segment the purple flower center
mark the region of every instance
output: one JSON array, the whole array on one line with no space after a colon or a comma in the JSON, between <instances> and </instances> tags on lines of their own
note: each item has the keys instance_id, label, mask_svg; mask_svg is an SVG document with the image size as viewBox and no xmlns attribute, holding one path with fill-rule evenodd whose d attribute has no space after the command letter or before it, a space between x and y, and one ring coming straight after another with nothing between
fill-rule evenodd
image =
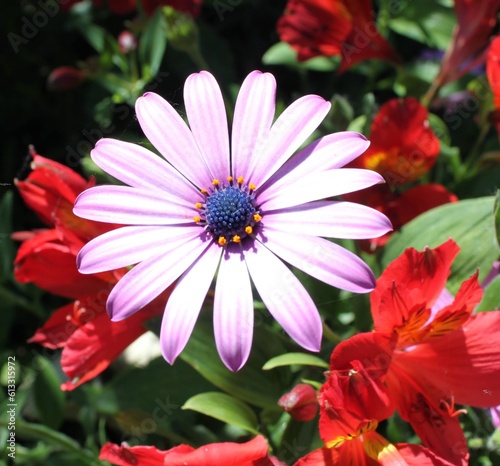
<instances>
[{"instance_id":1,"label":"purple flower center","mask_svg":"<svg viewBox=\"0 0 500 466\"><path fill-rule=\"evenodd\" d=\"M200 216L194 219L199 223L206 225L206 229L212 233L222 247L226 242L240 242L241 239L251 234L254 226L261 218L259 210L255 200L254 191L255 187L252 185L244 185L241 177L235 184L230 176L228 183L221 186L216 179L213 183L214 187L211 193L206 192L206 199L205 204L198 204L197 206L200 210Z\"/></svg>"}]
</instances>

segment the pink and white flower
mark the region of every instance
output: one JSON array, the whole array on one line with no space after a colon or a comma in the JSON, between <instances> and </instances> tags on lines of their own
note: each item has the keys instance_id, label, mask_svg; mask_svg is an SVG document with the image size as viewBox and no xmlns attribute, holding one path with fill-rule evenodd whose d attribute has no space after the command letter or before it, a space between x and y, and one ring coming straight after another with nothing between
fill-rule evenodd
<instances>
[{"instance_id":1,"label":"pink and white flower","mask_svg":"<svg viewBox=\"0 0 500 466\"><path fill-rule=\"evenodd\" d=\"M136 101L136 114L145 134L164 159L139 145L107 138L98 142L91 155L97 166L129 186L96 186L82 193L75 202L74 213L87 219L128 225L100 236L83 247L78 256L78 266L81 273L94 273L135 265L115 286L107 300L107 311L114 322L125 319L149 303L171 284L177 282L166 305L161 327L162 353L171 364L187 344L207 293L216 274L213 321L216 345L223 362L232 370L238 370L245 364L251 348L253 329L252 283L271 314L294 340L307 350L318 351L321 343L322 323L317 308L304 287L283 261L330 285L353 292L370 292L376 282L370 269L357 255L322 237L362 239L383 235L391 229L389 219L373 209L353 203L325 199L362 189L384 181L380 174L364 169L341 168L365 151L369 143L362 135L352 132L335 133L318 139L292 156L320 124L329 111L330 103L315 95L307 95L292 103L274 122L276 82L271 74L254 71L244 80L237 99L230 138L223 98L217 82L210 73L204 71L189 76L184 87L185 106L189 127L169 103L155 93L147 93Z\"/></svg>"}]
</instances>

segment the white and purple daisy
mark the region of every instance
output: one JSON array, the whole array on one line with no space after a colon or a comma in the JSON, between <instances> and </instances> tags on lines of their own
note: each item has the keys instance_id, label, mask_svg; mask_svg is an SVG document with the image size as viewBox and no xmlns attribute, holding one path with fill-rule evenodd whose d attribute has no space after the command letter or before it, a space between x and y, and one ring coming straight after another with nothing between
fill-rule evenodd
<instances>
[{"instance_id":1,"label":"white and purple daisy","mask_svg":"<svg viewBox=\"0 0 500 466\"><path fill-rule=\"evenodd\" d=\"M104 234L89 242L79 253L78 266L81 273L95 273L137 264L116 284L107 301L107 310L112 320L119 321L140 310L176 281L166 307L161 326L162 354L171 364L187 344L208 290L216 274L214 305L214 330L217 349L225 365L232 370L239 370L249 357L253 334L253 313L252 282L269 311L291 338L307 350L319 351L323 327L318 311L304 287L281 260L330 285L354 292L367 292L373 289L375 280L370 268L357 256L323 237L362 239L377 237L391 230L391 223L382 213L358 204L324 199L365 188L384 181L380 175L369 170L340 168L364 152L370 143L361 135L353 132L331 134L315 141L290 158L319 125L329 111L330 103L315 95L304 96L293 103L274 121L276 81L271 74L254 71L244 81L237 98L230 140L223 97L215 78L208 72L193 73L185 82L184 95L188 126L170 104L154 93L147 93L136 102L137 117L145 134L164 159L139 145L107 138L98 142L91 155L97 166L129 186L96 186L82 193L76 201L74 211L79 216L92 220L129 225Z\"/></svg>"}]
</instances>

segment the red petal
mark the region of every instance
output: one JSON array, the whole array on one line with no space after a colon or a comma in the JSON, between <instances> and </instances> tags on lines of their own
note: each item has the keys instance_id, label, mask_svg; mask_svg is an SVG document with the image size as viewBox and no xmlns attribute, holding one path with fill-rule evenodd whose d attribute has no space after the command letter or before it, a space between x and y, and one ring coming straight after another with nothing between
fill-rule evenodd
<instances>
[{"instance_id":1,"label":"red petal","mask_svg":"<svg viewBox=\"0 0 500 466\"><path fill-rule=\"evenodd\" d=\"M343 72L356 63L368 59L377 58L398 63L400 62L400 58L390 45L380 34L377 28L372 6L371 0L343 0L342 2L346 7L352 17L352 27L349 34L341 45L342 55L342 62L338 72Z\"/></svg>"},{"instance_id":2,"label":"red petal","mask_svg":"<svg viewBox=\"0 0 500 466\"><path fill-rule=\"evenodd\" d=\"M31 343L37 343L46 347L53 349L65 346L67 341L76 330L81 326L96 318L97 314L105 313L106 292L101 296L89 296L68 304L60 308L53 313L43 327L37 330L34 336L28 341Z\"/></svg>"},{"instance_id":3,"label":"red petal","mask_svg":"<svg viewBox=\"0 0 500 466\"><path fill-rule=\"evenodd\" d=\"M60 241L60 230L41 230L31 238L21 244L14 262L14 274L17 281L21 283L33 283L39 287L54 294L74 299L84 295L96 294L101 290L109 288L110 284L94 275L83 275L78 272L76 265L76 256L72 248ZM98 277L109 277L112 282L117 282L111 274L102 274Z\"/></svg>"},{"instance_id":4,"label":"red petal","mask_svg":"<svg viewBox=\"0 0 500 466\"><path fill-rule=\"evenodd\" d=\"M439 457L430 450L419 445L407 444L396 444L397 449L408 465L409 466L454 466L453 464Z\"/></svg>"},{"instance_id":5,"label":"red petal","mask_svg":"<svg viewBox=\"0 0 500 466\"><path fill-rule=\"evenodd\" d=\"M327 447L336 446L346 439L361 435L376 428L378 421L384 420L391 416L395 409L387 389L380 377L372 378L359 361L354 360L350 362L351 368L348 372L342 371L332 371L320 392L320 421L319 425L320 435Z\"/></svg>"},{"instance_id":6,"label":"red petal","mask_svg":"<svg viewBox=\"0 0 500 466\"><path fill-rule=\"evenodd\" d=\"M351 369L351 361L357 360L361 362L363 366L372 378L382 377L386 373L390 366L396 341L396 335L386 335L375 332L368 332L353 336L337 345L332 353L330 361L330 366L332 371L347 371Z\"/></svg>"},{"instance_id":7,"label":"red petal","mask_svg":"<svg viewBox=\"0 0 500 466\"><path fill-rule=\"evenodd\" d=\"M352 18L343 2L327 0L288 0L284 15L278 20L277 30L281 40L290 44L298 52L298 60L303 61L318 56L331 56L340 54L342 44L352 27Z\"/></svg>"},{"instance_id":8,"label":"red petal","mask_svg":"<svg viewBox=\"0 0 500 466\"><path fill-rule=\"evenodd\" d=\"M453 302L449 305L439 310L430 324L431 330L427 337L431 338L436 338L451 332L461 327L469 318L474 309L482 299L483 292L477 278L478 272L462 284Z\"/></svg>"},{"instance_id":9,"label":"red petal","mask_svg":"<svg viewBox=\"0 0 500 466\"><path fill-rule=\"evenodd\" d=\"M458 197L454 194L446 190L444 186L438 184L433 183L416 186L406 190L402 193L398 200L397 207L397 214L400 224L404 225L419 215L438 206L458 201Z\"/></svg>"},{"instance_id":10,"label":"red petal","mask_svg":"<svg viewBox=\"0 0 500 466\"><path fill-rule=\"evenodd\" d=\"M457 403L479 407L493 407L500 404L500 347L497 343L500 329L500 311L491 311L472 315L462 328L440 338L432 339L427 342L417 346L414 350L404 354L405 365L411 365L420 374L425 374L433 383L437 387L450 398L453 397Z\"/></svg>"},{"instance_id":11,"label":"red petal","mask_svg":"<svg viewBox=\"0 0 500 466\"><path fill-rule=\"evenodd\" d=\"M167 452L159 450L152 446L136 446L132 447L124 446L120 446L110 443L106 443L101 449L99 459L108 461L113 464L119 466L164 466L164 459ZM186 445L182 445L174 448L184 451L189 451L193 449L192 447Z\"/></svg>"},{"instance_id":12,"label":"red petal","mask_svg":"<svg viewBox=\"0 0 500 466\"><path fill-rule=\"evenodd\" d=\"M384 271L382 275L377 281L376 287L370 296L372 314L376 328L381 318L380 313L380 304L382 295L388 288L392 288L394 281L405 290L419 289L428 307L431 307L445 286L453 260L459 251L458 245L451 239L434 249L426 248L423 252L419 252L413 248L406 249L403 254L393 261ZM399 321L399 315L393 320L396 326ZM384 328L390 326L384 322Z\"/></svg>"},{"instance_id":13,"label":"red petal","mask_svg":"<svg viewBox=\"0 0 500 466\"><path fill-rule=\"evenodd\" d=\"M353 166L375 170L383 176L389 185L396 186L407 184L419 178L430 170L440 152L440 145L439 141L429 124L427 109L414 98L407 98L403 99L392 99L383 105L373 120L370 137L371 145L369 149L354 162Z\"/></svg>"},{"instance_id":14,"label":"red petal","mask_svg":"<svg viewBox=\"0 0 500 466\"><path fill-rule=\"evenodd\" d=\"M396 357L387 376L387 384L394 399L402 419L410 422L415 432L420 438L425 446L429 448L438 455L455 465L467 465L468 453L467 444L456 413L450 413L445 404L449 401L446 396L434 382L431 374L419 366L409 362L406 354ZM441 366L441 370L446 370L446 366Z\"/></svg>"},{"instance_id":15,"label":"red petal","mask_svg":"<svg viewBox=\"0 0 500 466\"><path fill-rule=\"evenodd\" d=\"M250 441L242 444L233 443L229 442L208 444L190 452L182 452L171 450L168 451L165 457L165 464L172 466L274 466L268 456L268 445L264 437L260 435Z\"/></svg>"},{"instance_id":16,"label":"red petal","mask_svg":"<svg viewBox=\"0 0 500 466\"><path fill-rule=\"evenodd\" d=\"M155 300L152 304L125 320L118 322L112 322L104 311L105 303L102 304L103 312L96 314L95 318L75 331L68 340L62 353L61 364L63 370L70 380L61 386L62 390L72 390L89 380L95 377L108 367L110 363L116 359L126 347L148 330L141 323L164 310L164 300Z\"/></svg>"},{"instance_id":17,"label":"red petal","mask_svg":"<svg viewBox=\"0 0 500 466\"><path fill-rule=\"evenodd\" d=\"M358 437L350 441L347 441L337 448L324 448L316 450L310 453L296 462L293 466L334 466L338 465L373 466L380 466L380 463L366 455L362 443Z\"/></svg>"}]
</instances>

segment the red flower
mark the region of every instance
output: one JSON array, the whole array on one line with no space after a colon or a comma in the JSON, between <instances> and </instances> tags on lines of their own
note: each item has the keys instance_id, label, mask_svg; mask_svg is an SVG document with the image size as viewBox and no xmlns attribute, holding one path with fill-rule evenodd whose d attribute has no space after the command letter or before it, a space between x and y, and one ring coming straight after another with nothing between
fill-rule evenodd
<instances>
[{"instance_id":1,"label":"red flower","mask_svg":"<svg viewBox=\"0 0 500 466\"><path fill-rule=\"evenodd\" d=\"M352 166L374 170L381 174L390 186L398 186L409 183L418 179L432 168L440 151L440 145L439 141L429 124L427 111L415 98L407 98L403 99L392 99L382 106L372 122L370 136L371 144L367 151L354 161Z\"/></svg>"},{"instance_id":2,"label":"red flower","mask_svg":"<svg viewBox=\"0 0 500 466\"><path fill-rule=\"evenodd\" d=\"M303 61L313 57L323 55L328 56L341 55L342 59L340 71L344 71L351 66L360 61L372 58L378 58L398 63L399 58L385 39L382 38L376 26L374 15L370 0L289 0L284 14L277 23L277 30L281 40L290 44L297 51L299 60Z\"/></svg>"},{"instance_id":3,"label":"red flower","mask_svg":"<svg viewBox=\"0 0 500 466\"><path fill-rule=\"evenodd\" d=\"M366 370L380 373L402 418L410 423L425 445L452 464L467 464L468 455L467 446L458 418L460 411L455 409L454 402L480 407L491 407L500 404L500 348L490 343L497 338L500 325L500 311L471 314L483 295L476 274L462 284L455 298L450 300L444 287L450 271L451 264L460 248L450 239L441 246L421 252L410 249L388 266L380 278L371 296L371 306L375 331L354 336L338 345L331 356L331 370L349 370L352 361L362 360Z\"/></svg>"},{"instance_id":4,"label":"red flower","mask_svg":"<svg viewBox=\"0 0 500 466\"><path fill-rule=\"evenodd\" d=\"M455 0L454 4L457 21L450 46L447 50L442 62L440 71L424 100L430 102L436 92L441 86L458 79L473 68L484 63L490 38L493 33L497 20L497 12L500 7L500 0L484 0L480 1L472 0Z\"/></svg>"},{"instance_id":5,"label":"red flower","mask_svg":"<svg viewBox=\"0 0 500 466\"><path fill-rule=\"evenodd\" d=\"M350 370L332 371L320 391L320 435L326 446L307 455L298 461L294 466L327 466L353 464L362 466L387 465L399 466L409 464L450 465L423 447L415 445L393 445L375 431L379 421L388 418L394 412L394 404L383 381L384 371L374 371L372 367L366 369L360 361L351 361Z\"/></svg>"},{"instance_id":6,"label":"red flower","mask_svg":"<svg viewBox=\"0 0 500 466\"><path fill-rule=\"evenodd\" d=\"M289 392L280 397L277 404L284 410L289 413L294 420L303 422L305 421L309 421L315 418L318 408L317 394L315 389L309 384L298 384Z\"/></svg>"},{"instance_id":7,"label":"red flower","mask_svg":"<svg viewBox=\"0 0 500 466\"><path fill-rule=\"evenodd\" d=\"M281 465L275 459L271 459L268 454L268 446L264 437L258 436L248 442L241 444L227 442L209 444L196 449L187 445L181 445L166 451L162 451L150 446L138 446L132 447L118 446L107 442L101 449L99 459L108 461L119 466L162 466L166 465L171 466L265 466Z\"/></svg>"},{"instance_id":8,"label":"red flower","mask_svg":"<svg viewBox=\"0 0 500 466\"><path fill-rule=\"evenodd\" d=\"M134 341L148 330L143 324L148 320L163 313L168 294L154 301L129 319L118 322L112 322L106 312L106 301L109 290L103 290L97 294L78 299L56 310L42 328L38 329L29 342L36 343L51 349L62 348L61 367L64 373L68 376L69 380L60 386L64 390L72 390L95 377L103 371Z\"/></svg>"},{"instance_id":9,"label":"red flower","mask_svg":"<svg viewBox=\"0 0 500 466\"><path fill-rule=\"evenodd\" d=\"M28 232L13 233L13 238L23 241L14 262L16 279L21 283L32 283L49 292L77 300L58 309L30 340L51 349L62 348L61 367L70 380L61 386L66 390L73 389L102 372L126 347L147 330L142 324L151 317L162 313L166 300L166 296L161 297L139 312L133 321L112 322L106 314L105 303L110 290L127 270L122 270L91 275L81 275L76 268L76 254L90 239L117 226L85 220L75 216L72 211L74 201L77 195L91 184L68 167L40 156L30 147L32 159L32 170L26 180L15 182L26 204L36 212L43 221L54 228Z\"/></svg>"}]
</instances>

